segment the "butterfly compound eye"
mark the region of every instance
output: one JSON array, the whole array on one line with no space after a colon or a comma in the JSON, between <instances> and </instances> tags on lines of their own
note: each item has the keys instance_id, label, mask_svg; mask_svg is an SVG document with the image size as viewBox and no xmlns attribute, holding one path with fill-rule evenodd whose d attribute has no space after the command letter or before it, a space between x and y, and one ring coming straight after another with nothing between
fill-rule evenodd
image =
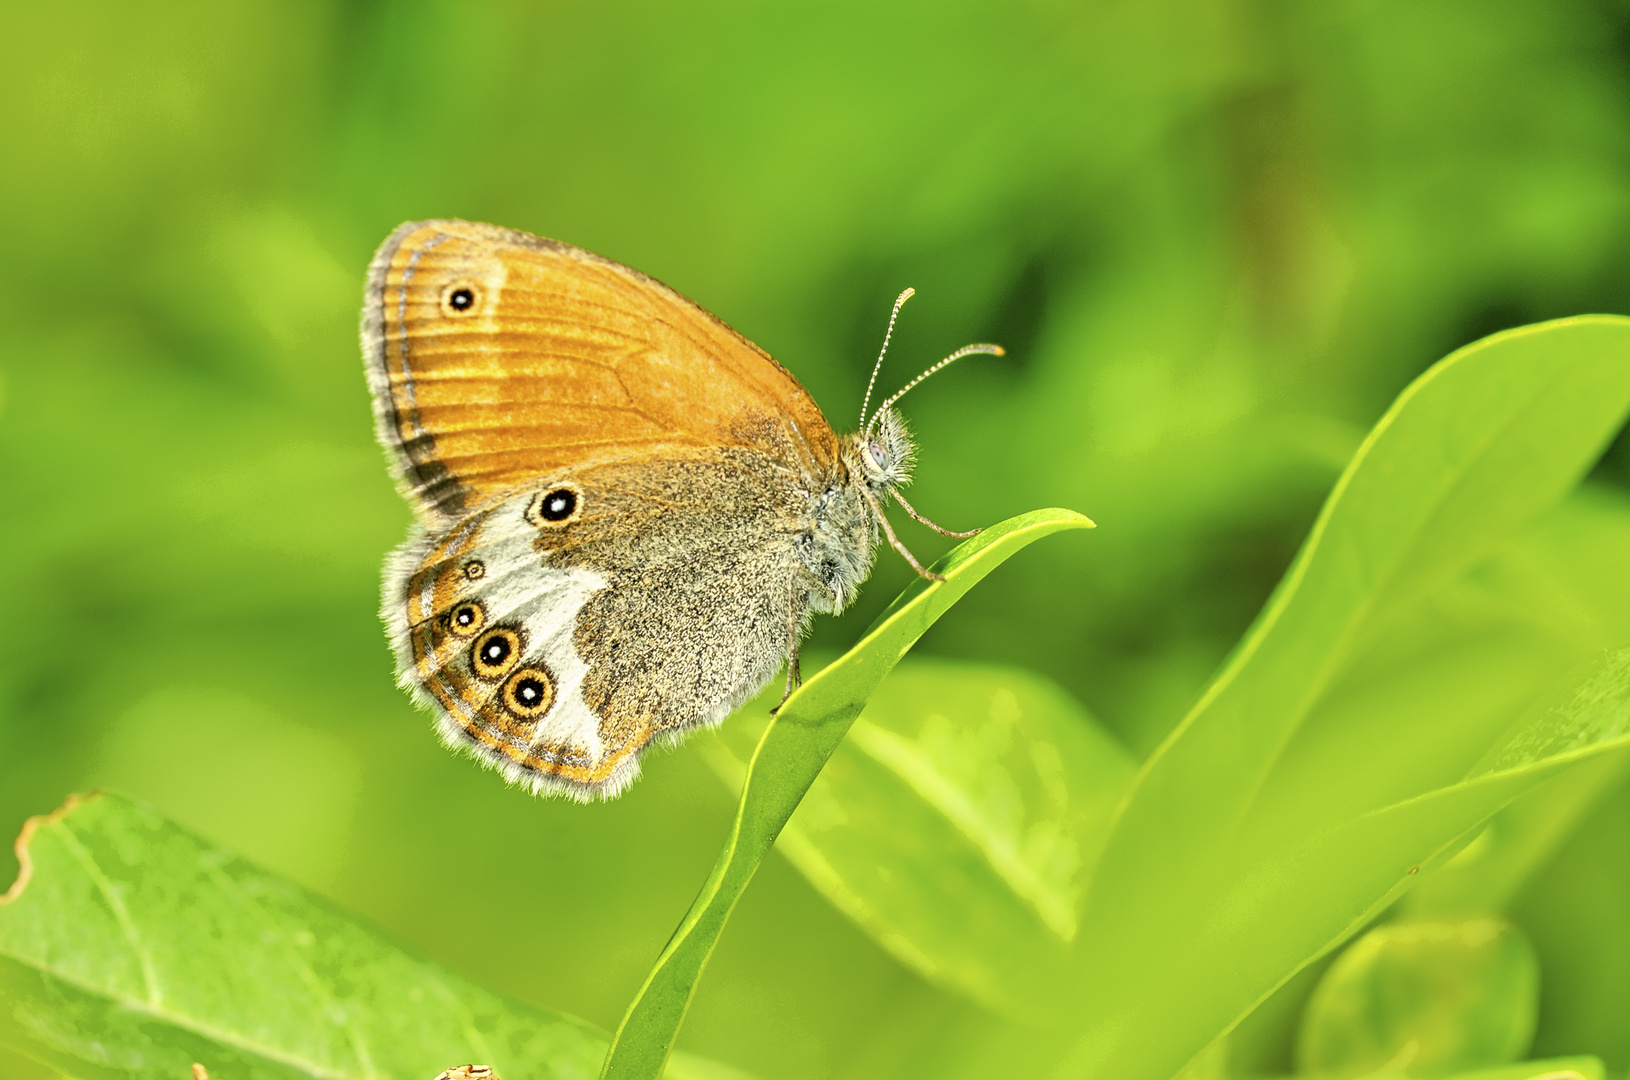
<instances>
[{"instance_id":1,"label":"butterfly compound eye","mask_svg":"<svg viewBox=\"0 0 1630 1080\"><path fill-rule=\"evenodd\" d=\"M537 498L529 509L528 516L539 526L553 526L563 524L573 519L577 514L580 504L578 493L569 487L560 487L544 493Z\"/></svg>"},{"instance_id":2,"label":"butterfly compound eye","mask_svg":"<svg viewBox=\"0 0 1630 1080\"><path fill-rule=\"evenodd\" d=\"M455 284L447 289L442 298L442 306L445 314L454 315L468 314L475 309L479 297L476 288L467 284Z\"/></svg>"}]
</instances>

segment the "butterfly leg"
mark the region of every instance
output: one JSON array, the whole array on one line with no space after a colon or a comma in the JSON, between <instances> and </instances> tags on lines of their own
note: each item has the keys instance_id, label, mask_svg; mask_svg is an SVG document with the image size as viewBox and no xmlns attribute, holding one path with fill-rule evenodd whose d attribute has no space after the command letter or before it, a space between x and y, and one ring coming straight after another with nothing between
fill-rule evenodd
<instances>
[{"instance_id":1,"label":"butterfly leg","mask_svg":"<svg viewBox=\"0 0 1630 1080\"><path fill-rule=\"evenodd\" d=\"M964 532L947 530L931 520L921 515L895 490L891 488L890 493L893 497L912 518L944 536L955 538L966 538L979 534L984 529L978 528Z\"/></svg>"},{"instance_id":2,"label":"butterfly leg","mask_svg":"<svg viewBox=\"0 0 1630 1080\"><path fill-rule=\"evenodd\" d=\"M799 669L798 646L794 641L788 660L788 677L783 696L779 704L770 710L770 715L775 716L785 704L797 687L801 686L801 677Z\"/></svg>"},{"instance_id":3,"label":"butterfly leg","mask_svg":"<svg viewBox=\"0 0 1630 1080\"><path fill-rule=\"evenodd\" d=\"M794 690L801 686L801 676L799 656L799 620L798 609L795 601L791 609L792 613L789 638L790 642L787 669L788 674L786 686L781 702L769 711L772 716L776 715L792 694Z\"/></svg>"},{"instance_id":4,"label":"butterfly leg","mask_svg":"<svg viewBox=\"0 0 1630 1080\"><path fill-rule=\"evenodd\" d=\"M946 580L944 576L924 568L915 557L896 536L883 510L866 486L861 484L860 490L872 508L890 544L912 567L920 576L928 580L937 582Z\"/></svg>"}]
</instances>

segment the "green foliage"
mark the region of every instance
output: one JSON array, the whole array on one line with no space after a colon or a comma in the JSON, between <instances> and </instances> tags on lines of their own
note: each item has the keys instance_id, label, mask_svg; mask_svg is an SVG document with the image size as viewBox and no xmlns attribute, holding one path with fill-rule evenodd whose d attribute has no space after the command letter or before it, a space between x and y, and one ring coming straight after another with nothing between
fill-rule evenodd
<instances>
[{"instance_id":1,"label":"green foliage","mask_svg":"<svg viewBox=\"0 0 1630 1080\"><path fill-rule=\"evenodd\" d=\"M1606 728L1562 751L1501 759L1501 767L1472 771L1484 755L1511 744L1506 731L1557 670L1541 667L1542 680L1498 678L1510 643L1494 634L1488 651L1467 661L1461 650L1482 644L1461 632L1437 651L1410 636L1435 630L1434 594L1561 498L1620 425L1630 402L1630 320L1585 318L1498 336L1453 355L1417 381L1380 422L1339 482L1293 568L1217 682L1141 772L1095 873L1075 954L1086 1019L1071 1051L1083 1070L1169 1075L1300 968L1382 911L1421 866L1443 856L1503 806L1580 754L1617 745L1622 672L1609 660L1603 669ZM1525 733L1570 731L1595 709L1581 705L1536 719ZM1573 664L1620 640L1571 642ZM1439 694L1413 692L1413 678L1425 678Z\"/></svg>"},{"instance_id":2,"label":"green foliage","mask_svg":"<svg viewBox=\"0 0 1630 1080\"><path fill-rule=\"evenodd\" d=\"M1035 511L985 530L933 566L943 581L917 580L882 616L854 648L821 671L790 696L764 731L744 776L736 819L711 876L663 951L616 1032L601 1075L608 1077L657 1077L670 1054L699 979L739 898L772 844L879 684L929 627L969 589L1018 550L1041 537L1063 529L1092 527L1090 520L1067 510Z\"/></svg>"},{"instance_id":3,"label":"green foliage","mask_svg":"<svg viewBox=\"0 0 1630 1080\"><path fill-rule=\"evenodd\" d=\"M1086 869L1093 863L1135 766L1127 752L1058 686L1020 669L908 659L878 689L777 839L779 849L820 892L898 958L923 976L1014 1018L1048 1011L1076 927L1076 913ZM759 732L752 711L722 731L711 757L722 778L738 791Z\"/></svg>"},{"instance_id":4,"label":"green foliage","mask_svg":"<svg viewBox=\"0 0 1630 1080\"><path fill-rule=\"evenodd\" d=\"M1604 1070L1600 1060L1589 1057L1575 1057L1532 1061L1508 1066L1477 1070L1456 1074L1455 1080L1604 1080Z\"/></svg>"},{"instance_id":5,"label":"green foliage","mask_svg":"<svg viewBox=\"0 0 1630 1080\"><path fill-rule=\"evenodd\" d=\"M1444 920L1410 920L1376 928L1355 941L1326 973L1309 1001L1299 1034L1299 1060L1304 1071L1315 1076L1353 1077L1382 1072L1411 1076L1436 1076L1507 1064L1528 1051L1537 1013L1538 971L1533 949L1519 929L1503 919L1484 916Z\"/></svg>"},{"instance_id":6,"label":"green foliage","mask_svg":"<svg viewBox=\"0 0 1630 1080\"><path fill-rule=\"evenodd\" d=\"M100 785L128 791L186 830L358 915L533 1018L558 1009L613 1028L716 857L764 714L732 717L715 742L648 759L643 780L617 803L586 808L528 798L444 752L393 682L376 611L379 561L408 523L375 448L354 338L361 277L372 247L402 219L459 214L561 237L651 272L719 313L794 370L840 427L854 415L892 296L915 285L882 380L887 389L967 340L999 340L1009 353L935 377L904 402L924 451L913 503L954 528L995 522L1033 506L1077 506L1101 524L1091 544L1038 544L931 630L850 731L741 900L698 985L678 1045L779 1080L1053 1074L1062 1058L1155 1078L1196 1052L1196 1077L1288 1075L1309 995L1344 944L1393 918L1509 917L1533 942L1542 978L1533 1060L1489 1076L1630 1071L1630 762L1586 747L1483 775L1514 726L1561 714L1597 660L1630 643L1630 441L1591 451L1615 426L1605 324L1527 343L1560 373L1550 404L1513 384L1461 384L1383 470L1371 444L1369 495L1350 480L1246 646L1236 650L1367 430L1429 362L1490 332L1557 316L1630 308L1630 9L1607 3L1212 3L827 5L172 3L93 3L10 10L0 49L0 223L0 590L0 829ZM844 652L912 578L887 552L854 610L816 623L812 651ZM1504 410L1503 451L1441 493L1401 485ZM962 766L995 749L989 685L1012 689L1021 713L981 788ZM1122 781L1121 758L1144 771L1095 873L1093 825ZM1066 806L1021 751L1051 745L1073 777ZM0 1048L0 1075L42 1080L55 1072ZM495 904L536 932L479 935ZM902 520L902 535L927 561L949 545ZM1078 869L1054 845L1079 807ZM1113 994L1138 1015L1117 1046Z\"/></svg>"},{"instance_id":7,"label":"green foliage","mask_svg":"<svg viewBox=\"0 0 1630 1080\"><path fill-rule=\"evenodd\" d=\"M851 651L816 673L765 726L743 769L744 729L718 740L712 757L727 779L740 775L738 811L713 873L634 998L605 1056L603 1076L658 1077L733 909L785 825L791 862L865 930L932 980L996 1010L958 1032L935 1064L941 1076L978 1076L999 1068L1151 1077L1231 1075L1225 1035L1295 974L1372 922L1425 877L1417 911L1471 909L1507 901L1585 804L1624 769L1630 744L1630 649L1620 595L1603 602L1593 565L1623 550L1630 510L1567 493L1630 408L1630 319L1572 319L1496 336L1445 359L1403 394L1354 457L1273 600L1200 703L1134 777L1123 753L1053 686L1005 671L926 664L910 670L867 711L869 698L923 633L996 565L1043 534L1092 524L1068 511L1040 511L994 526L941 560L944 583L914 582ZM150 1042L174 1057L197 1051L273 1076L368 1070L376 1042L429 1060L479 1056L568 1071L597 1056L599 1038L584 1026L506 1008L475 987L412 994L440 977L340 919L321 923L299 891L225 858L156 819L106 799L38 831L39 883L27 881L0 926L14 1002L9 1041L46 1060L142 1075ZM1534 1034L1535 957L1521 935L1501 920L1479 915L1405 921L1369 931L1326 972L1301 1016L1300 1062L1313 1076L1450 1075L1510 1061ZM400 993L458 1023L448 1035L390 997ZM285 925L261 910L261 896L297 898L296 918ZM1594 599L1569 592L1566 571L1599 590ZM541 1032L536 1049L510 1049L521 1031ZM835 754L838 766L796 812ZM405 1041L391 1024L408 1024L423 1041ZM375 973L360 993L353 969Z\"/></svg>"},{"instance_id":8,"label":"green foliage","mask_svg":"<svg viewBox=\"0 0 1630 1080\"><path fill-rule=\"evenodd\" d=\"M452 1064L475 1060L495 1065L501 1076L566 1079L590 1073L604 1053L606 1036L589 1024L502 998L398 946L290 883L248 865L116 795L71 800L60 812L35 820L19 849L31 871L0 912L0 1039L75 1076L96 1080L185 1080L195 1062L230 1080L298 1080L363 1076L431 1077ZM478 880L445 884L483 895L490 917L471 932L524 935L532 930ZM734 1072L699 1060L677 1058L667 1075L676 1080L727 1080Z\"/></svg>"}]
</instances>

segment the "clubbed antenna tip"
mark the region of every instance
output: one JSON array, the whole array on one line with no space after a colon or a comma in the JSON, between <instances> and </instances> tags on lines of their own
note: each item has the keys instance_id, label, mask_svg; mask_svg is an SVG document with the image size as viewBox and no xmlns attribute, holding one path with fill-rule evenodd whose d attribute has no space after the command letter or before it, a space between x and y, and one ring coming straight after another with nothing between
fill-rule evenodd
<instances>
[{"instance_id":1,"label":"clubbed antenna tip","mask_svg":"<svg viewBox=\"0 0 1630 1080\"><path fill-rule=\"evenodd\" d=\"M988 343L977 343L964 346L927 369L882 403L873 415L870 422L865 423L863 430L868 431L878 418L911 390L935 373L962 357L974 354L984 354L1004 357L1006 351L999 345Z\"/></svg>"}]
</instances>

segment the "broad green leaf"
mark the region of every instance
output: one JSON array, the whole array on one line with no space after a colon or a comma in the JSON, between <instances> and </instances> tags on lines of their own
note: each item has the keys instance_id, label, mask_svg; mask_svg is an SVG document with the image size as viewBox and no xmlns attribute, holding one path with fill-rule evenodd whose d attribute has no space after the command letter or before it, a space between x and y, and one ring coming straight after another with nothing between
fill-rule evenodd
<instances>
[{"instance_id":1,"label":"broad green leaf","mask_svg":"<svg viewBox=\"0 0 1630 1080\"><path fill-rule=\"evenodd\" d=\"M1537 1053L1591 1052L1604 1058L1621 1077L1630 1062L1630 926L1630 859L1630 782L1622 782L1609 791L1552 858L1546 861L1513 901L1508 910L1531 937L1540 958L1542 974L1542 1007L1535 1047Z\"/></svg>"},{"instance_id":2,"label":"broad green leaf","mask_svg":"<svg viewBox=\"0 0 1630 1080\"><path fill-rule=\"evenodd\" d=\"M1197 1017L1200 1002L1212 988L1232 982L1269 986L1275 972L1292 972L1371 922L1421 875L1454 854L1499 809L1544 782L1603 755L1622 755L1630 748L1630 648L1610 654L1546 708L1540 708L1505 741L1514 756L1542 744L1562 748L1550 756L1514 758L1512 767L1489 771L1344 822L1320 824L1294 837L1274 827L1271 841L1244 833L1221 852L1233 870L1215 886L1220 890L1201 930L1210 935L1210 949L1189 954L1188 984L1202 993L1182 995L1187 1012L1174 1009L1165 1016ZM1215 1033L1233 1021L1219 1010L1208 1019ZM1597 734L1597 741L1585 744L1577 738L1582 731Z\"/></svg>"},{"instance_id":3,"label":"broad green leaf","mask_svg":"<svg viewBox=\"0 0 1630 1080\"><path fill-rule=\"evenodd\" d=\"M1010 1015L1033 1018L1056 1002L1057 981L1076 930L1076 912L1084 868L1092 863L1135 766L1127 753L1072 697L1047 679L1018 669L908 658L880 686L782 831L775 845L823 894L900 960L929 979ZM741 723L721 732L710 754L720 774L738 790L762 724Z\"/></svg>"},{"instance_id":4,"label":"broad green leaf","mask_svg":"<svg viewBox=\"0 0 1630 1080\"><path fill-rule=\"evenodd\" d=\"M1530 1047L1536 1020L1539 972L1533 949L1520 930L1504 918L1488 915L1436 920L1412 920L1376 927L1353 942L1326 972L1304 1011L1298 1045L1299 1071L1326 1077L1355 1077L1383 1070L1413 1077L1444 1075L1514 1062Z\"/></svg>"},{"instance_id":5,"label":"broad green leaf","mask_svg":"<svg viewBox=\"0 0 1630 1080\"><path fill-rule=\"evenodd\" d=\"M1596 457L1630 408L1630 319L1586 316L1498 335L1454 354L1416 381L1381 420L1339 481L1294 565L1225 670L1137 778L1089 888L1076 955L1081 1026L1070 1034L1067 1073L1151 1078L1169 1075L1297 969L1357 928L1425 862L1446 857L1495 811L1557 770L1569 754L1457 785L1504 722L1510 701L1542 690L1513 677L1501 692L1450 718L1468 742L1435 749L1424 739L1413 790L1342 792L1339 772L1328 799L1310 782L1299 787L1325 801L1303 810L1286 801L1274 815L1252 813L1300 727L1317 706L1342 707L1331 693L1359 655L1386 649L1398 621L1560 499ZM1347 717L1349 744L1365 742L1365 727L1384 718L1363 713ZM1497 681L1505 672L1475 665ZM1370 753L1389 749L1377 738Z\"/></svg>"},{"instance_id":6,"label":"broad green leaf","mask_svg":"<svg viewBox=\"0 0 1630 1080\"><path fill-rule=\"evenodd\" d=\"M1630 638L1630 578L1588 577L1574 585L1561 578L1597 553L1622 552L1630 542L1630 499L1574 496L1544 515L1499 554L1391 618L1387 633L1349 664L1280 752L1244 820L1269 827L1276 820L1294 833L1310 818L1335 822L1461 779L1535 699L1547 693L1573 669ZM1527 829L1526 860L1538 859L1570 818L1559 805L1549 818L1551 839ZM1566 799L1586 806L1597 788L1577 772L1563 785ZM1502 842L1501 871L1520 881L1516 849ZM1475 910L1490 910L1500 902L1489 879ZM1517 841L1516 830L1495 824L1503 839Z\"/></svg>"},{"instance_id":7,"label":"broad green leaf","mask_svg":"<svg viewBox=\"0 0 1630 1080\"><path fill-rule=\"evenodd\" d=\"M1630 568L1622 554L1630 548L1630 498L1587 486L1535 522L1503 552L1418 607L1415 618L1395 625L1385 662L1366 661L1366 677L1348 676L1306 720L1268 781L1251 816L1296 819L1323 801L1364 808L1462 774L1470 761L1528 705L1529 689L1618 641L1630 641ZM1630 760L1610 755L1571 769L1505 808L1448 864L1416 876L1420 883L1401 900L1400 911L1420 915L1474 914L1505 910L1514 891L1536 874ZM1232 1042L1253 1062L1285 1045L1313 981L1305 970L1247 1019L1248 1032ZM1598 1048L1596 1042L1561 1041L1549 1049ZM1547 980L1548 995L1564 989Z\"/></svg>"},{"instance_id":8,"label":"broad green leaf","mask_svg":"<svg viewBox=\"0 0 1630 1080\"><path fill-rule=\"evenodd\" d=\"M711 876L657 960L624 1017L605 1061L602 1076L626 1080L658 1076L669 1054L699 978L736 903L762 859L874 691L921 635L968 590L998 565L1035 540L1060 530L1092 527L1090 520L1069 510L1039 510L1002 522L954 549L934 566L945 581L915 581L885 612L854 648L805 683L782 707L761 738L746 775L736 817Z\"/></svg>"},{"instance_id":9,"label":"broad green leaf","mask_svg":"<svg viewBox=\"0 0 1630 1080\"><path fill-rule=\"evenodd\" d=\"M32 820L17 843L25 871L0 905L0 1043L85 1080L186 1080L195 1061L222 1080L428 1080L449 1066L471 1062L493 1065L500 1077L536 1080L590 1077L604 1052L606 1035L587 1023L501 998L399 947L291 884L245 863L117 795L74 798L55 814ZM492 922L469 927L471 933L533 934L511 898L492 896ZM703 1079L741 1074L692 1058L676 1058L669 1076ZM481 883L459 881L446 887L481 889Z\"/></svg>"}]
</instances>

